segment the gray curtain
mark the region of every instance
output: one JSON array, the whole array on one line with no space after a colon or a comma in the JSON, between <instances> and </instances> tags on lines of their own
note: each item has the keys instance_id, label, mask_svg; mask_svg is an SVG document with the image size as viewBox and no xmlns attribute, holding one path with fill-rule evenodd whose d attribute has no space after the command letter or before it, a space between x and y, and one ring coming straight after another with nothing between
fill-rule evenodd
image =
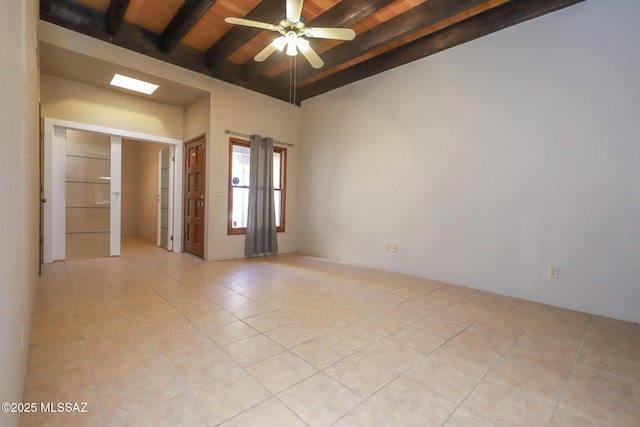
<instances>
[{"instance_id":1,"label":"gray curtain","mask_svg":"<svg viewBox=\"0 0 640 427\"><path fill-rule=\"evenodd\" d=\"M273 185L273 138L263 138L258 135L251 135L250 140L250 174L249 191L248 212L245 247L245 256L250 257L275 254L278 252Z\"/></svg>"}]
</instances>

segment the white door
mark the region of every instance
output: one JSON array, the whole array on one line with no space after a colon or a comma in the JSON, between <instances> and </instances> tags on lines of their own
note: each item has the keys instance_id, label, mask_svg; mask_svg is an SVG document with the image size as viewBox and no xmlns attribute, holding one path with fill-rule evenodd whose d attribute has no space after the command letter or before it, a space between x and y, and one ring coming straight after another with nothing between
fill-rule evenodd
<instances>
[{"instance_id":1,"label":"white door","mask_svg":"<svg viewBox=\"0 0 640 427\"><path fill-rule=\"evenodd\" d=\"M121 138L90 132L74 130L67 130L65 135L64 154L64 217L64 259L112 256L120 254L120 186Z\"/></svg>"},{"instance_id":2,"label":"white door","mask_svg":"<svg viewBox=\"0 0 640 427\"><path fill-rule=\"evenodd\" d=\"M43 263L66 259L68 234L77 233L71 240L81 240L80 250L77 246L70 248L82 257L103 256L116 256L120 254L121 212L121 172L122 138L161 143L169 145L171 159L182 159L182 141L163 137L74 122L44 118L44 196L48 202L44 204L43 233ZM169 249L178 252L182 251L180 239L173 243L169 236L180 236L182 232L182 200L173 201L173 188L182 188L182 162L172 160L169 181L168 219L169 223L168 242ZM68 159L67 144L68 132L77 132L100 138L104 141L93 148L91 142L81 143L79 147L72 148L70 154L77 157ZM90 173L80 178L83 169ZM81 188L78 183L88 184ZM72 202L68 204L68 195ZM79 208L88 208L83 211Z\"/></svg>"}]
</instances>

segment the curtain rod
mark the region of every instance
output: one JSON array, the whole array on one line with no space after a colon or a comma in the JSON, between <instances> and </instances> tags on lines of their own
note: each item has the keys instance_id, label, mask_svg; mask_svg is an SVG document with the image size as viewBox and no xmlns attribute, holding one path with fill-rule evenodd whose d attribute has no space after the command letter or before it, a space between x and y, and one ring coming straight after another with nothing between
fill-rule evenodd
<instances>
[{"instance_id":1,"label":"curtain rod","mask_svg":"<svg viewBox=\"0 0 640 427\"><path fill-rule=\"evenodd\" d=\"M238 136L246 138L250 138L251 135L249 135L233 131L226 129L224 133L227 134ZM281 145L293 148L294 144L287 143L275 140L274 139L274 144Z\"/></svg>"}]
</instances>

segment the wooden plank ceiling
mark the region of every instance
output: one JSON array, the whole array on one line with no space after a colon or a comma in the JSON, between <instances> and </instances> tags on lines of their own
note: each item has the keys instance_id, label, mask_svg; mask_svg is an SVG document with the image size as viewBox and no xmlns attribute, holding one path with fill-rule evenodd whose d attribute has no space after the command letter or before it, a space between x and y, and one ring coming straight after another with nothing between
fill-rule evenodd
<instances>
[{"instance_id":1,"label":"wooden plank ceiling","mask_svg":"<svg viewBox=\"0 0 640 427\"><path fill-rule=\"evenodd\" d=\"M264 62L256 62L252 58L280 34L271 31L231 25L223 21L227 17L237 17L276 24L285 11L285 0L40 0L40 19L209 76L283 100L296 103L339 87L475 39L499 30L583 1L575 0L305 0L302 15L311 27L350 27L358 34L353 41L310 39L311 45L325 62L321 69L313 69L300 54L294 60L278 50ZM292 96L293 70L295 70L295 100Z\"/></svg>"}]
</instances>

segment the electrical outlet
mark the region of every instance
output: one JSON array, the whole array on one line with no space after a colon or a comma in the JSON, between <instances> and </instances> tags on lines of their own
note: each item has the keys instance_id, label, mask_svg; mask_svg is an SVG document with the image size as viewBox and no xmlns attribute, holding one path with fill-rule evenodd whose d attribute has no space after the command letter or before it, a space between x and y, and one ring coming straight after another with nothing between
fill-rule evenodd
<instances>
[{"instance_id":1,"label":"electrical outlet","mask_svg":"<svg viewBox=\"0 0 640 427\"><path fill-rule=\"evenodd\" d=\"M552 279L558 279L559 277L559 267L549 267L548 270L548 277Z\"/></svg>"}]
</instances>

